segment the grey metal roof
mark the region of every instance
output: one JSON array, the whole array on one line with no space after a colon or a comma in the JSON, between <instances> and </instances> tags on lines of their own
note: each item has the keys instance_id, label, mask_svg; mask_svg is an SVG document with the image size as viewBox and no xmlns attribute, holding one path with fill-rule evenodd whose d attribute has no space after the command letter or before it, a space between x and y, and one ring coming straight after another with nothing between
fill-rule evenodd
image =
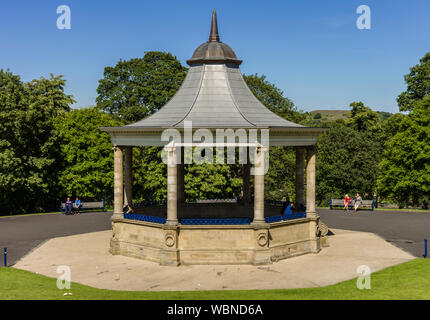
<instances>
[{"instance_id":1,"label":"grey metal roof","mask_svg":"<svg viewBox=\"0 0 430 320\"><path fill-rule=\"evenodd\" d=\"M151 116L124 127L154 128L183 127L184 121L192 121L192 128L305 128L300 125L284 119L267 109L253 94L246 84L238 66L241 62L230 47L220 42L219 38L215 11L212 17L211 33L208 41L197 48L192 58L187 61L191 66L183 83L178 91L170 101Z\"/></svg>"}]
</instances>

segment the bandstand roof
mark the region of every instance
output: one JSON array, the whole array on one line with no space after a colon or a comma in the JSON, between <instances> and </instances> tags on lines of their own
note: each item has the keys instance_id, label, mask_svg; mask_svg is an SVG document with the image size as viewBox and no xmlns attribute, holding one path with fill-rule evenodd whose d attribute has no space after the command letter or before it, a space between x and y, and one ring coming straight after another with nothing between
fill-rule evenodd
<instances>
[{"instance_id":1,"label":"bandstand roof","mask_svg":"<svg viewBox=\"0 0 430 320\"><path fill-rule=\"evenodd\" d=\"M192 121L192 128L205 128L209 129L224 128L242 128L246 129L257 128L269 128L272 136L272 131L287 132L293 132L297 135L307 135L312 136L312 143L305 144L315 144L317 135L325 129L306 127L287 120L277 115L264 106L253 94L246 84L239 68L242 61L238 59L231 47L221 41L218 33L217 18L215 9L212 14L211 29L209 40L198 47L191 58L187 62L190 66L185 79L177 92L168 103L153 114L135 123L120 127L104 127L99 129L110 133L112 137L133 132L147 132L169 128L183 129L185 121Z\"/></svg>"}]
</instances>

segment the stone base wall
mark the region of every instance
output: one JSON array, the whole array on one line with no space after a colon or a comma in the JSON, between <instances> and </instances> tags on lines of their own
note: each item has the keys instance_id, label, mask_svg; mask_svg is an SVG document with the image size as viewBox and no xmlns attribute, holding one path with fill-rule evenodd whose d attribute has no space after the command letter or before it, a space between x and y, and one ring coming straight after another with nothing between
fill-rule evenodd
<instances>
[{"instance_id":1,"label":"stone base wall","mask_svg":"<svg viewBox=\"0 0 430 320\"><path fill-rule=\"evenodd\" d=\"M320 251L320 239L316 234L316 226L319 219L306 218L267 224L249 225L186 225L170 226L148 222L123 219L113 219L113 236L111 242L111 253L157 262L161 265L198 264L248 264L261 265L270 264L279 260L307 253L316 253Z\"/></svg>"}]
</instances>

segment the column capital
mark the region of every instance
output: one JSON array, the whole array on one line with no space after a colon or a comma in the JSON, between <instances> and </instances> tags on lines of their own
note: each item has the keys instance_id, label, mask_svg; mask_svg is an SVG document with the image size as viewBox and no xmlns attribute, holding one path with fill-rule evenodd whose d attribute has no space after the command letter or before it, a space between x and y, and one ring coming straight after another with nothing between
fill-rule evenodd
<instances>
[{"instance_id":1,"label":"column capital","mask_svg":"<svg viewBox=\"0 0 430 320\"><path fill-rule=\"evenodd\" d=\"M310 145L312 146L307 146L306 149L307 153L310 154L315 154L317 151L317 146L315 145Z\"/></svg>"},{"instance_id":2,"label":"column capital","mask_svg":"<svg viewBox=\"0 0 430 320\"><path fill-rule=\"evenodd\" d=\"M165 146L164 148L166 152L174 152L176 149L176 147L174 146Z\"/></svg>"}]
</instances>

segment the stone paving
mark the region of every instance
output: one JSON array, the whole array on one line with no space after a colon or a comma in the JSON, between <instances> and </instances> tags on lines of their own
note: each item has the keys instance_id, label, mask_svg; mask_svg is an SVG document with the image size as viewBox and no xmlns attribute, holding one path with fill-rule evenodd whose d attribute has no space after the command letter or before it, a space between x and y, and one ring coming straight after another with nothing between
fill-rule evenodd
<instances>
[{"instance_id":1,"label":"stone paving","mask_svg":"<svg viewBox=\"0 0 430 320\"><path fill-rule=\"evenodd\" d=\"M50 239L17 262L14 267L20 269L31 271L51 277L57 277L56 268L61 265L70 266L72 281L98 288L121 290L146 291L218 290L249 289L270 289L316 287L333 284L359 276L356 269L362 265L368 265L373 272L414 259L414 256L391 244L374 233L330 229L335 234L329 237L330 246L324 248L319 254L309 254L288 259L266 266L236 265L199 265L172 267L161 267L156 263L120 256L113 256L108 252L111 231L96 232Z\"/></svg>"}]
</instances>

